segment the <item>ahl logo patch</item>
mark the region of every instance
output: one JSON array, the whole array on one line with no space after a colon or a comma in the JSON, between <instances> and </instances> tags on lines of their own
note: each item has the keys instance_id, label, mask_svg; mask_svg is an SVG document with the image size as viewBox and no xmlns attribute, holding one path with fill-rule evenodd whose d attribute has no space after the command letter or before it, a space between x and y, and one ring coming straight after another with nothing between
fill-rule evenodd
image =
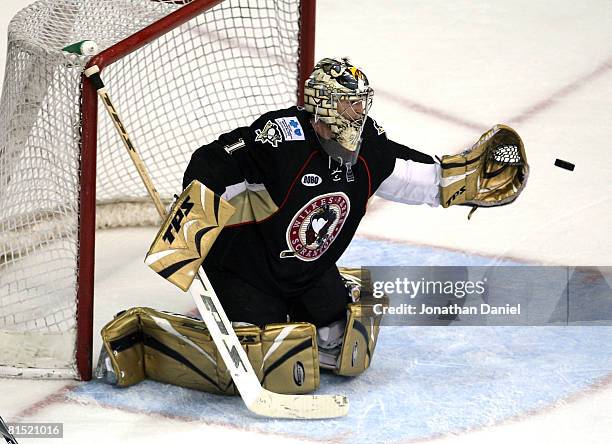
<instances>
[{"instance_id":1,"label":"ahl logo patch","mask_svg":"<svg viewBox=\"0 0 612 444\"><path fill-rule=\"evenodd\" d=\"M280 258L295 257L304 261L314 261L327 251L340 232L350 211L350 201L345 193L339 192L337 193L330 193L315 197L298 211L287 228L286 239L289 249L280 252Z\"/></svg>"},{"instance_id":2,"label":"ahl logo patch","mask_svg":"<svg viewBox=\"0 0 612 444\"><path fill-rule=\"evenodd\" d=\"M274 119L281 131L285 141L305 140L304 132L302 127L300 123L297 118L293 117L286 117L282 118Z\"/></svg>"},{"instance_id":3,"label":"ahl logo patch","mask_svg":"<svg viewBox=\"0 0 612 444\"><path fill-rule=\"evenodd\" d=\"M273 122L269 120L265 125L262 130L258 129L255 130L256 137L255 138L255 142L261 142L262 144L269 143L274 147L278 147L278 143L283 141L283 140L278 124Z\"/></svg>"},{"instance_id":4,"label":"ahl logo patch","mask_svg":"<svg viewBox=\"0 0 612 444\"><path fill-rule=\"evenodd\" d=\"M301 178L301 183L305 186L313 187L319 185L323 182L322 181L321 177L316 174L306 174Z\"/></svg>"}]
</instances>

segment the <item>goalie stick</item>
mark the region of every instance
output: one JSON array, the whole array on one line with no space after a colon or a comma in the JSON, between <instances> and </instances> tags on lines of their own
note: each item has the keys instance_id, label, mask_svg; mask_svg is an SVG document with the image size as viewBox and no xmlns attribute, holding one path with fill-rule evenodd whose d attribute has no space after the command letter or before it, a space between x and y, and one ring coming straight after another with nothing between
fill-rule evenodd
<instances>
[{"instance_id":1,"label":"goalie stick","mask_svg":"<svg viewBox=\"0 0 612 444\"><path fill-rule=\"evenodd\" d=\"M249 410L259 415L277 418L312 419L334 418L346 415L348 411L348 399L341 395L288 395L271 392L262 387L223 309L221 304L202 267L200 267L196 277L188 290L191 295L228 370L244 402ZM136 150L109 96L101 77L98 66L94 65L84 71L84 75L91 81L113 122L159 214L163 218L166 212L158 193L154 186L142 159Z\"/></svg>"}]
</instances>

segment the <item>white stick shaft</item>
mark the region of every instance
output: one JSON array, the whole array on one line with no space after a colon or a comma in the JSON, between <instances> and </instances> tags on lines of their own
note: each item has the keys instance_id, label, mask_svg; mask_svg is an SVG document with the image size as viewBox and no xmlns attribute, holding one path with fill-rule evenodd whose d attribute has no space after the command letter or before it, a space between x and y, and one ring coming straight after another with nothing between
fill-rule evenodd
<instances>
[{"instance_id":1,"label":"white stick shaft","mask_svg":"<svg viewBox=\"0 0 612 444\"><path fill-rule=\"evenodd\" d=\"M255 373L246 354L237 337L204 270L200 267L196 278L191 285L189 290L204 321L227 368L230 372L232 378L246 405L251 406L260 394L262 388L258 378Z\"/></svg>"}]
</instances>

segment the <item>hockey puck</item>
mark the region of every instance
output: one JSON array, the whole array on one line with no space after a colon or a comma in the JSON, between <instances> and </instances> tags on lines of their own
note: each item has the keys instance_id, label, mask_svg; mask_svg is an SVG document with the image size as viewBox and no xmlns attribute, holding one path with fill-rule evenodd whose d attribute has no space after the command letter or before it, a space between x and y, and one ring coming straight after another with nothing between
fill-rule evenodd
<instances>
[{"instance_id":1,"label":"hockey puck","mask_svg":"<svg viewBox=\"0 0 612 444\"><path fill-rule=\"evenodd\" d=\"M571 163L560 159L556 159L554 165L561 168L571 171L573 171L575 167L575 165Z\"/></svg>"}]
</instances>

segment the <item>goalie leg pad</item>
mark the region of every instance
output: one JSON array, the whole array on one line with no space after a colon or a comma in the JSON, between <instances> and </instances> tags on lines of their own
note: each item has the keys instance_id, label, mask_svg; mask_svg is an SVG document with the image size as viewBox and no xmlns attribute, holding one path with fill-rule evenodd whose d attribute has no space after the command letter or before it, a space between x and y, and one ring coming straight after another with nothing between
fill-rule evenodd
<instances>
[{"instance_id":1,"label":"goalie leg pad","mask_svg":"<svg viewBox=\"0 0 612 444\"><path fill-rule=\"evenodd\" d=\"M316 327L309 323L283 323L267 325L261 333L262 369L262 385L269 390L277 393L300 394L312 392L319 387L319 362L316 338Z\"/></svg>"},{"instance_id":2,"label":"goalie leg pad","mask_svg":"<svg viewBox=\"0 0 612 444\"><path fill-rule=\"evenodd\" d=\"M131 386L145 379L144 364L144 345L143 347L139 313L141 309L134 308L124 312L103 328L101 332L103 343L103 350L100 357L96 374L100 375L103 368L105 373L110 371L114 376L114 382L121 387Z\"/></svg>"},{"instance_id":3,"label":"goalie leg pad","mask_svg":"<svg viewBox=\"0 0 612 444\"><path fill-rule=\"evenodd\" d=\"M322 366L333 370L336 374L346 376L355 376L364 372L370 365L377 342L382 316L374 313L374 305L388 304L388 298L373 298L372 293L372 282L369 270L362 268L340 268L339 270L353 302L347 305L347 318L342 335L337 341L333 336L337 335L334 330L338 331L340 324L336 323L319 330L320 336L319 340L327 349L320 352ZM329 359L333 356L333 360Z\"/></svg>"},{"instance_id":4,"label":"goalie leg pad","mask_svg":"<svg viewBox=\"0 0 612 444\"><path fill-rule=\"evenodd\" d=\"M344 337L334 373L345 376L355 376L361 374L370 366L376 345L378 337L382 315L376 315L373 310L374 304L380 304L380 300L365 300L363 299L358 302L349 304L348 309L348 317L344 333Z\"/></svg>"},{"instance_id":5,"label":"goalie leg pad","mask_svg":"<svg viewBox=\"0 0 612 444\"><path fill-rule=\"evenodd\" d=\"M96 374L113 373L112 381L123 388L147 379L212 393L232 395L237 393L230 376L203 322L190 317L137 307L128 310L120 314L102 329L103 350ZM319 368L314 325L306 323L272 324L262 329L250 324L235 326L234 329L253 367L264 387L277 393L298 394L313 392L319 385Z\"/></svg>"}]
</instances>

